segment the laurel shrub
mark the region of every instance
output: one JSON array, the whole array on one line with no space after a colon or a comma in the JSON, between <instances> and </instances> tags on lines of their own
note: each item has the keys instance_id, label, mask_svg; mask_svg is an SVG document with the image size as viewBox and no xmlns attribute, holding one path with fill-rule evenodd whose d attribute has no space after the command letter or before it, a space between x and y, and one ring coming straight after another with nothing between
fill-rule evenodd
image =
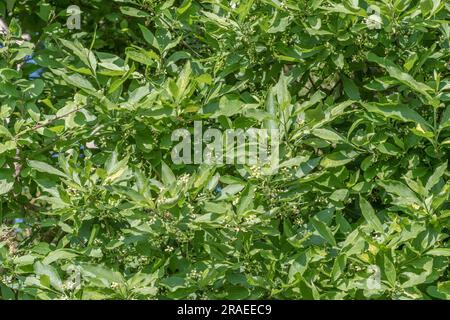
<instances>
[{"instance_id":1,"label":"laurel shrub","mask_svg":"<svg viewBox=\"0 0 450 320\"><path fill-rule=\"evenodd\" d=\"M8 28L0 37L0 299L449 299L450 215L448 162L450 143L450 4L443 0L247 0L175 1L127 0L54 1L8 0L0 2L0 14ZM192 129L197 120L206 128L221 129L276 128L280 133L279 164L273 174L262 174L259 167L243 164L175 164L170 156L176 144L170 137L176 129ZM66 10L76 4L82 12Z\"/></svg>"}]
</instances>

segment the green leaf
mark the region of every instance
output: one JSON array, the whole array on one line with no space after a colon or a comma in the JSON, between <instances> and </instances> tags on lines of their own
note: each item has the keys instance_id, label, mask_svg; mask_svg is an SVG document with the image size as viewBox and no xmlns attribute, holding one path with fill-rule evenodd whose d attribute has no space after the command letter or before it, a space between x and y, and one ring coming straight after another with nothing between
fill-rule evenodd
<instances>
[{"instance_id":1,"label":"green leaf","mask_svg":"<svg viewBox=\"0 0 450 320\"><path fill-rule=\"evenodd\" d=\"M275 89L276 94L278 103L280 109L283 110L289 106L291 102L291 97L290 93L288 89L289 80L282 72L279 79L279 80L277 84L274 89Z\"/></svg>"},{"instance_id":2,"label":"green leaf","mask_svg":"<svg viewBox=\"0 0 450 320\"><path fill-rule=\"evenodd\" d=\"M113 283L121 284L125 282L123 276L118 272L109 269L100 265L91 265L84 264L82 267L82 272L83 276L84 276L98 280L108 287Z\"/></svg>"},{"instance_id":3,"label":"green leaf","mask_svg":"<svg viewBox=\"0 0 450 320\"><path fill-rule=\"evenodd\" d=\"M231 184L222 189L221 193L217 200L223 200L228 199L235 195L244 189L245 186L240 184Z\"/></svg>"},{"instance_id":4,"label":"green leaf","mask_svg":"<svg viewBox=\"0 0 450 320\"><path fill-rule=\"evenodd\" d=\"M396 271L395 266L386 254L383 257L383 266L382 271L386 277L386 278L391 286L391 287L395 287L397 278L397 274Z\"/></svg>"},{"instance_id":5,"label":"green leaf","mask_svg":"<svg viewBox=\"0 0 450 320\"><path fill-rule=\"evenodd\" d=\"M307 175L315 169L319 164L321 160L321 158L313 158L304 163L301 164L298 170L295 175L296 177L301 178Z\"/></svg>"},{"instance_id":6,"label":"green leaf","mask_svg":"<svg viewBox=\"0 0 450 320\"><path fill-rule=\"evenodd\" d=\"M44 276L48 277L51 286L58 290L62 290L62 282L60 277L56 269L53 266L43 264L39 261L34 264L34 270L37 275Z\"/></svg>"},{"instance_id":7,"label":"green leaf","mask_svg":"<svg viewBox=\"0 0 450 320\"><path fill-rule=\"evenodd\" d=\"M387 118L390 118L406 122L410 122L417 123L421 124L423 129L430 131L432 127L424 118L415 111L405 105L390 104L370 103L361 103L368 111L382 115Z\"/></svg>"},{"instance_id":8,"label":"green leaf","mask_svg":"<svg viewBox=\"0 0 450 320\"><path fill-rule=\"evenodd\" d=\"M249 210L253 209L254 205L254 200L256 187L251 185L248 185L242 195L240 199L239 204L237 210L237 214L239 215L244 213Z\"/></svg>"},{"instance_id":9,"label":"green leaf","mask_svg":"<svg viewBox=\"0 0 450 320\"><path fill-rule=\"evenodd\" d=\"M153 51L149 50L145 50L141 48L135 47L130 47L125 49L125 52L128 58L140 63L148 66L152 66L156 64L159 60L159 56Z\"/></svg>"},{"instance_id":10,"label":"green leaf","mask_svg":"<svg viewBox=\"0 0 450 320\"><path fill-rule=\"evenodd\" d=\"M315 129L311 131L312 134L318 137L328 141L338 142L340 141L344 141L343 137L342 137L338 134L332 130L323 128L318 128L320 129Z\"/></svg>"},{"instance_id":11,"label":"green leaf","mask_svg":"<svg viewBox=\"0 0 450 320\"><path fill-rule=\"evenodd\" d=\"M6 194L12 190L14 186L15 180L13 174L14 174L13 170L9 169L0 169L0 195Z\"/></svg>"},{"instance_id":12,"label":"green leaf","mask_svg":"<svg viewBox=\"0 0 450 320\"><path fill-rule=\"evenodd\" d=\"M161 49L159 45L158 41L151 31L144 26L139 24L139 28L140 28L145 40L152 46L160 52L161 52Z\"/></svg>"},{"instance_id":13,"label":"green leaf","mask_svg":"<svg viewBox=\"0 0 450 320\"><path fill-rule=\"evenodd\" d=\"M442 115L439 128L442 130L442 129L450 127L450 105L447 107Z\"/></svg>"},{"instance_id":14,"label":"green leaf","mask_svg":"<svg viewBox=\"0 0 450 320\"><path fill-rule=\"evenodd\" d=\"M450 257L450 248L434 248L436 249L432 249L426 252L427 255L438 256Z\"/></svg>"},{"instance_id":15,"label":"green leaf","mask_svg":"<svg viewBox=\"0 0 450 320\"><path fill-rule=\"evenodd\" d=\"M133 17L137 17L139 18L148 17L149 15L149 14L143 11L133 7L127 6L122 6L121 5L120 10L123 14Z\"/></svg>"},{"instance_id":16,"label":"green leaf","mask_svg":"<svg viewBox=\"0 0 450 320\"><path fill-rule=\"evenodd\" d=\"M0 155L6 152L13 150L15 150L17 146L16 142L13 140L11 140L4 143L0 143Z\"/></svg>"},{"instance_id":17,"label":"green leaf","mask_svg":"<svg viewBox=\"0 0 450 320\"><path fill-rule=\"evenodd\" d=\"M360 207L362 214L370 227L374 230L380 233L383 233L384 231L383 227L379 219L376 215L374 210L369 202L361 196L360 195L359 200Z\"/></svg>"},{"instance_id":18,"label":"green leaf","mask_svg":"<svg viewBox=\"0 0 450 320\"><path fill-rule=\"evenodd\" d=\"M47 173L52 175L56 175L65 178L69 178L66 174L50 165L44 162L33 160L29 160L28 162L28 166L38 171L43 173Z\"/></svg>"},{"instance_id":19,"label":"green leaf","mask_svg":"<svg viewBox=\"0 0 450 320\"><path fill-rule=\"evenodd\" d=\"M344 90L347 96L351 99L357 101L361 99L359 90L355 83L350 79L347 77L343 76L342 79L344 87Z\"/></svg>"},{"instance_id":20,"label":"green leaf","mask_svg":"<svg viewBox=\"0 0 450 320\"><path fill-rule=\"evenodd\" d=\"M186 63L178 78L177 83L178 95L176 95L175 99L178 104L180 102L182 98L184 98L187 93L188 89L187 91L190 82L190 78L192 71L190 62Z\"/></svg>"},{"instance_id":21,"label":"green leaf","mask_svg":"<svg viewBox=\"0 0 450 320\"><path fill-rule=\"evenodd\" d=\"M221 116L230 117L242 111L243 106L243 102L233 97L224 96L220 99L219 106L219 110L212 116L215 118Z\"/></svg>"},{"instance_id":22,"label":"green leaf","mask_svg":"<svg viewBox=\"0 0 450 320\"><path fill-rule=\"evenodd\" d=\"M64 249L61 249L50 252L47 256L42 262L44 264L48 265L56 261L63 260L69 260L74 258L78 256L78 254L72 251L71 251Z\"/></svg>"},{"instance_id":23,"label":"green leaf","mask_svg":"<svg viewBox=\"0 0 450 320\"><path fill-rule=\"evenodd\" d=\"M314 227L318 232L322 238L326 240L327 242L333 246L336 246L336 241L332 232L328 226L317 218L315 217L311 219L311 222Z\"/></svg>"},{"instance_id":24,"label":"green leaf","mask_svg":"<svg viewBox=\"0 0 450 320\"><path fill-rule=\"evenodd\" d=\"M266 112L270 115L273 116L273 119L266 120L264 123L264 127L269 130L278 128L275 120L277 115L277 111L275 103L274 90L275 89L271 87L268 91L265 103Z\"/></svg>"},{"instance_id":25,"label":"green leaf","mask_svg":"<svg viewBox=\"0 0 450 320\"><path fill-rule=\"evenodd\" d=\"M323 159L322 159L320 164L325 168L330 168L342 166L353 161L353 157L350 156L352 155L347 154L344 152L337 152L326 155Z\"/></svg>"},{"instance_id":26,"label":"green leaf","mask_svg":"<svg viewBox=\"0 0 450 320\"><path fill-rule=\"evenodd\" d=\"M165 162L161 162L162 181L165 186L168 187L172 186L172 185L176 184L176 178L174 174L170 168Z\"/></svg>"},{"instance_id":27,"label":"green leaf","mask_svg":"<svg viewBox=\"0 0 450 320\"><path fill-rule=\"evenodd\" d=\"M331 274L333 281L336 281L344 274L346 265L347 263L347 259L346 255L341 255L337 257L333 265L332 273Z\"/></svg>"},{"instance_id":28,"label":"green leaf","mask_svg":"<svg viewBox=\"0 0 450 320\"><path fill-rule=\"evenodd\" d=\"M398 181L388 180L384 180L386 181L380 181L379 184L381 186L388 192L394 194L398 196L406 199L410 199L418 203L420 203L420 201L412 190L402 183Z\"/></svg>"},{"instance_id":29,"label":"green leaf","mask_svg":"<svg viewBox=\"0 0 450 320\"><path fill-rule=\"evenodd\" d=\"M436 168L432 175L429 178L427 182L425 187L427 191L430 191L439 181L444 174L447 168L447 160L446 162Z\"/></svg>"},{"instance_id":30,"label":"green leaf","mask_svg":"<svg viewBox=\"0 0 450 320\"><path fill-rule=\"evenodd\" d=\"M393 62L386 58L379 58L375 53L370 52L367 57L369 61L374 62L386 69L390 76L396 79L402 83L406 85L415 91L424 95L430 102L432 99L429 93L433 91L430 87L423 83L416 81L412 76L407 73L403 71L396 65Z\"/></svg>"},{"instance_id":31,"label":"green leaf","mask_svg":"<svg viewBox=\"0 0 450 320\"><path fill-rule=\"evenodd\" d=\"M85 78L79 74L73 74L68 76L63 74L62 76L65 81L69 84L78 88L83 89L89 92L95 92L96 90L92 84Z\"/></svg>"}]
</instances>

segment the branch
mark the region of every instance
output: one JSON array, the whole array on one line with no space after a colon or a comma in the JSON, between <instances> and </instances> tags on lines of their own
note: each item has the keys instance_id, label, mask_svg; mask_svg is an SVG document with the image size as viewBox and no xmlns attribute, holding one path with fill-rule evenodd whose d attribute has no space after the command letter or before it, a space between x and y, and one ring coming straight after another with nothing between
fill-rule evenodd
<instances>
[{"instance_id":1,"label":"branch","mask_svg":"<svg viewBox=\"0 0 450 320\"><path fill-rule=\"evenodd\" d=\"M30 131L35 131L39 129L47 126L50 125L56 121L63 119L68 116L72 114L80 111L86 107L84 106L83 106L66 113L60 116L57 116L52 119L49 120L42 123L38 124L31 128L29 128L21 132L14 136L14 140L15 140L19 137Z\"/></svg>"}]
</instances>

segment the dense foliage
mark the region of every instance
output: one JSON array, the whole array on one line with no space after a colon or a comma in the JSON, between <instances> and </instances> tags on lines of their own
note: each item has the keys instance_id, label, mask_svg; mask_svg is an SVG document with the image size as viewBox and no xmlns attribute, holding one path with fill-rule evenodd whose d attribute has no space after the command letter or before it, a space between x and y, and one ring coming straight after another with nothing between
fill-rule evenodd
<instances>
[{"instance_id":1,"label":"dense foliage","mask_svg":"<svg viewBox=\"0 0 450 320\"><path fill-rule=\"evenodd\" d=\"M153 1L149 0L5 0L0 3L0 13L10 28L0 39L0 299L260 299L450 299L449 243L450 217L448 156L450 145L450 4L444 0L312 0ZM190 128L201 119L204 126L225 129L277 126L281 133L279 172L262 176L256 167L244 165L174 165L171 159L173 129ZM69 5L81 7L81 29L70 30L66 25Z\"/></svg>"}]
</instances>

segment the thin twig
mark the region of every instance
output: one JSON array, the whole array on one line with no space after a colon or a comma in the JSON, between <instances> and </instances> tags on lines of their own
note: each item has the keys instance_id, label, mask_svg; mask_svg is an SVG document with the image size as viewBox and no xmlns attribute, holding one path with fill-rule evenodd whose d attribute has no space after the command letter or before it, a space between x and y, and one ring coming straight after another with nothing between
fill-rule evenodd
<instances>
[{"instance_id":1,"label":"thin twig","mask_svg":"<svg viewBox=\"0 0 450 320\"><path fill-rule=\"evenodd\" d=\"M80 111L86 107L84 106L83 106L66 113L60 116L56 116L56 117L45 122L40 124L38 124L31 128L29 128L17 134L14 138L15 139L16 139L21 136L30 131L35 131L39 129L47 126L72 114Z\"/></svg>"}]
</instances>

